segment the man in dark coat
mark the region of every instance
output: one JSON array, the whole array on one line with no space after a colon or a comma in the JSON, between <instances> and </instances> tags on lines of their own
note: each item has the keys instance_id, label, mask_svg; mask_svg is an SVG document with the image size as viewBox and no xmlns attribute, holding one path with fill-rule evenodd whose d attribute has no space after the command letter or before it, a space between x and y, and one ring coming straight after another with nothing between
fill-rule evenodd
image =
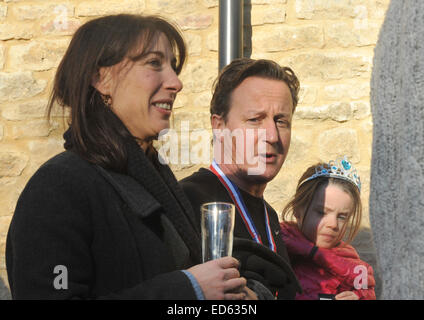
<instances>
[{"instance_id":1,"label":"man in dark coat","mask_svg":"<svg viewBox=\"0 0 424 320\"><path fill-rule=\"evenodd\" d=\"M203 203L217 201L231 202L236 205L234 237L253 241L257 244L249 249L235 240L233 255L241 260L242 271L259 281L281 299L292 299L300 288L290 266L286 248L279 234L280 228L277 213L262 197L267 184L277 175L287 155L290 143L292 118L298 99L299 82L293 71L268 60L255 60L244 58L234 61L224 68L217 80L211 104L211 122L214 133L214 161L209 169L203 169L180 181L197 215L197 224L200 224L200 207ZM273 255L278 257L279 262L275 264L263 256L257 256L266 253L269 259ZM253 255L246 253L252 250L256 251ZM262 299L270 296L257 295Z\"/></svg>"}]
</instances>

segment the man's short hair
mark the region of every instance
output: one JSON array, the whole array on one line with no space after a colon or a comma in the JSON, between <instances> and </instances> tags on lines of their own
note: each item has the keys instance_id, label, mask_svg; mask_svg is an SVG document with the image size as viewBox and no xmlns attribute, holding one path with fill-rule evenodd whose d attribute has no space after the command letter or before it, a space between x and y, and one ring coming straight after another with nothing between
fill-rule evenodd
<instances>
[{"instance_id":1,"label":"man's short hair","mask_svg":"<svg viewBox=\"0 0 424 320\"><path fill-rule=\"evenodd\" d=\"M285 82L289 88L291 93L293 104L293 113L298 102L298 96L300 85L299 81L292 69L288 67L282 67L274 61L263 59L256 60L247 58L241 58L234 60L221 71L214 84L214 90L210 110L211 115L216 114L222 116L225 121L230 109L230 100L232 92L247 78L254 76L278 80Z\"/></svg>"}]
</instances>

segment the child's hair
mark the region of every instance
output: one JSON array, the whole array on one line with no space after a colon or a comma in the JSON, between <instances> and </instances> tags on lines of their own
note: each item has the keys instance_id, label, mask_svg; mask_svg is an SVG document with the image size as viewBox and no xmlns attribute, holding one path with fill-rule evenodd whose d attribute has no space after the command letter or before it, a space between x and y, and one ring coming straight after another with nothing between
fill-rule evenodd
<instances>
[{"instance_id":1,"label":"child's hair","mask_svg":"<svg viewBox=\"0 0 424 320\"><path fill-rule=\"evenodd\" d=\"M346 243L350 243L359 231L362 215L362 205L359 191L357 186L350 182L339 178L329 177L320 177L304 182L308 178L312 176L315 172L315 168L318 166L328 167L328 164L323 163L319 163L308 168L299 180L295 195L285 207L282 212L282 219L286 222L291 222L295 216L299 224L300 230L302 230L303 223L311 203L316 192L321 186L332 185L336 185L352 197L353 203L353 207L352 212L349 213L349 216L340 233L339 242L349 228L349 234L346 240Z\"/></svg>"}]
</instances>

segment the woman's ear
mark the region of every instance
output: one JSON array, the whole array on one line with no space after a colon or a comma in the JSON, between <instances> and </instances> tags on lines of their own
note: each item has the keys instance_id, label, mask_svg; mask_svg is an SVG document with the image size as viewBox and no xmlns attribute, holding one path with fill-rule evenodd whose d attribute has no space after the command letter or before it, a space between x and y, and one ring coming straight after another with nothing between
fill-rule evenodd
<instances>
[{"instance_id":1,"label":"woman's ear","mask_svg":"<svg viewBox=\"0 0 424 320\"><path fill-rule=\"evenodd\" d=\"M111 68L109 67L101 67L99 70L98 74L94 75L92 81L92 86L98 90L101 94L107 96L111 96L112 80L112 75Z\"/></svg>"}]
</instances>

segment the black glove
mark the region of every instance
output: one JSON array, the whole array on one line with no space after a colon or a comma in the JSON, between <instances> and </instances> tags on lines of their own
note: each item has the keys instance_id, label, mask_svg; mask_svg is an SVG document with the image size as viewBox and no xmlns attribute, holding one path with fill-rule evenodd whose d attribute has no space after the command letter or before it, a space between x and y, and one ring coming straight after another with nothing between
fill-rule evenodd
<instances>
[{"instance_id":1,"label":"black glove","mask_svg":"<svg viewBox=\"0 0 424 320\"><path fill-rule=\"evenodd\" d=\"M294 299L296 292L302 292L300 285L289 263L280 256L268 248L251 240L239 238L234 238L233 243L233 257L237 258L241 263L240 270L240 274L247 279L252 279L260 282L272 292L275 294L278 292L278 299Z\"/></svg>"}]
</instances>

